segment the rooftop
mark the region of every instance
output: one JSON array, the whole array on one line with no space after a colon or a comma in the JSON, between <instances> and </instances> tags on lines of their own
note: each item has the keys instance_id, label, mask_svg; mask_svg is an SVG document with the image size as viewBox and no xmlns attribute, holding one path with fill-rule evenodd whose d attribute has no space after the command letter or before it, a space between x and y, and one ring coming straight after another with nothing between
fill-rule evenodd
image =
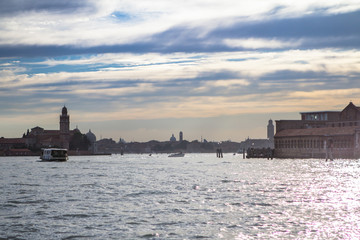
<instances>
[{"instance_id":1,"label":"rooftop","mask_svg":"<svg viewBox=\"0 0 360 240\"><path fill-rule=\"evenodd\" d=\"M300 114L312 114L317 113L315 114L322 113L341 113L341 111L314 111L312 112L300 112Z\"/></svg>"}]
</instances>

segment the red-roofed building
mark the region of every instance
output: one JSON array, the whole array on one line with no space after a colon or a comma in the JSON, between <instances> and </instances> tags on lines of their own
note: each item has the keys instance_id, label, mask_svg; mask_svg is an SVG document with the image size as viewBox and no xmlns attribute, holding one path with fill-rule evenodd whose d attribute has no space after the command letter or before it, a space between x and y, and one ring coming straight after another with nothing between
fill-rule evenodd
<instances>
[{"instance_id":1,"label":"red-roofed building","mask_svg":"<svg viewBox=\"0 0 360 240\"><path fill-rule=\"evenodd\" d=\"M280 120L276 121L275 148L275 157L282 158L360 158L360 108L355 106L351 101L343 110L338 112L334 111L312 112L301 113L301 120Z\"/></svg>"}]
</instances>

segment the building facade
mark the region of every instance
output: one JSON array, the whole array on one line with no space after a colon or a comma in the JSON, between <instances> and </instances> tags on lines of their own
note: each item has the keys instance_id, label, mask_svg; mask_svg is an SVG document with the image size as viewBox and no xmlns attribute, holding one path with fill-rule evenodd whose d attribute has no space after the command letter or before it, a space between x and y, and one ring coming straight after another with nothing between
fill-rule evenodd
<instances>
[{"instance_id":1,"label":"building facade","mask_svg":"<svg viewBox=\"0 0 360 240\"><path fill-rule=\"evenodd\" d=\"M275 148L275 157L282 158L346 158L351 159L356 158L360 158L360 109L351 102L341 111L307 112L301 114L301 120L282 120L276 121Z\"/></svg>"}]
</instances>

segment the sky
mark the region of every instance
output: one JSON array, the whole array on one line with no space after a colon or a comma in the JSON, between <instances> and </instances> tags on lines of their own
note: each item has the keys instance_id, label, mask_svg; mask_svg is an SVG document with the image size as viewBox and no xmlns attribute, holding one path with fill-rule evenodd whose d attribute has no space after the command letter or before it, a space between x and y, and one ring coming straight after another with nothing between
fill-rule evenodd
<instances>
[{"instance_id":1,"label":"sky","mask_svg":"<svg viewBox=\"0 0 360 240\"><path fill-rule=\"evenodd\" d=\"M183 130L185 140L241 141L247 138L266 138L266 126L269 120L300 119L299 112L331 110L341 111L350 101L360 107L360 0L304 0L300 1L278 0L186 0L182 1L164 0L121 0L117 1L73 0L54 1L48 0L0 0L0 137L21 137L26 130L38 126L48 129L58 129L61 110L64 105L68 108L72 129L78 127L84 134L90 129L98 138L112 138L117 141L121 138L130 141L166 140Z\"/></svg>"}]
</instances>

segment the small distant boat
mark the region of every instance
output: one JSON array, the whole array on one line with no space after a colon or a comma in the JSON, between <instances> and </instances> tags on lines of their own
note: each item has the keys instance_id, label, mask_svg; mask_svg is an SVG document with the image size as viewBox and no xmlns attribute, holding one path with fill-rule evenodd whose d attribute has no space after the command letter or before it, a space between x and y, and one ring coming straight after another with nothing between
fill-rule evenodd
<instances>
[{"instance_id":1,"label":"small distant boat","mask_svg":"<svg viewBox=\"0 0 360 240\"><path fill-rule=\"evenodd\" d=\"M43 161L67 161L68 159L68 151L67 149L53 148L45 148L47 149L42 149L42 152L40 158Z\"/></svg>"},{"instance_id":2,"label":"small distant boat","mask_svg":"<svg viewBox=\"0 0 360 240\"><path fill-rule=\"evenodd\" d=\"M185 154L181 152L177 153L174 153L169 155L168 157L184 157Z\"/></svg>"}]
</instances>

